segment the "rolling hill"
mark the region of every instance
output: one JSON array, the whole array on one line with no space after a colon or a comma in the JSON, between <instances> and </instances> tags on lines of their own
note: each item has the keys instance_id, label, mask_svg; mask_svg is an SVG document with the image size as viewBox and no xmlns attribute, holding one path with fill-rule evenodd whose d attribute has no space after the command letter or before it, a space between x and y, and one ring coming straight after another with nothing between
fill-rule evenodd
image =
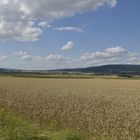
<instances>
[{"instance_id":1,"label":"rolling hill","mask_svg":"<svg viewBox=\"0 0 140 140\"><path fill-rule=\"evenodd\" d=\"M81 68L72 69L68 69L54 70L56 72L79 72L88 73L103 74L136 74L140 75L140 65L105 65L101 66L97 66L93 67Z\"/></svg>"},{"instance_id":2,"label":"rolling hill","mask_svg":"<svg viewBox=\"0 0 140 140\"><path fill-rule=\"evenodd\" d=\"M65 69L48 70L26 70L10 69L0 69L0 73L37 73L41 74L50 73L85 73L102 74L129 74L140 75L140 65L105 65L101 66L97 66L93 67L81 68Z\"/></svg>"}]
</instances>

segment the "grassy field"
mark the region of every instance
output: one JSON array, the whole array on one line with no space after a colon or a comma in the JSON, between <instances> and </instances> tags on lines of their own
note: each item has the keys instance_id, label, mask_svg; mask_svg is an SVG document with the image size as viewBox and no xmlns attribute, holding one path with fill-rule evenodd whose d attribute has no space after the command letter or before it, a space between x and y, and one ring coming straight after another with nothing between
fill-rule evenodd
<instances>
[{"instance_id":1,"label":"grassy field","mask_svg":"<svg viewBox=\"0 0 140 140\"><path fill-rule=\"evenodd\" d=\"M132 76L125 74L127 75L114 75L116 74L112 75L111 74L109 75L96 74L86 73L23 73L19 72L21 73L0 73L0 77L16 77L31 78L54 78L58 79L56 78L60 79L58 78L65 79L94 79L94 78L98 79L96 78L101 79L135 79L140 80L140 76L138 75Z\"/></svg>"},{"instance_id":2,"label":"grassy field","mask_svg":"<svg viewBox=\"0 0 140 140\"><path fill-rule=\"evenodd\" d=\"M82 135L77 132L77 133L72 130L64 129L66 130L58 130L50 127L42 128L40 127L36 124L31 123L31 122L26 120L20 116L16 115L12 113L7 112L4 110L0 110L0 140L85 140L86 138L86 137Z\"/></svg>"},{"instance_id":3,"label":"grassy field","mask_svg":"<svg viewBox=\"0 0 140 140\"><path fill-rule=\"evenodd\" d=\"M96 140L139 140L140 138L140 80L118 79L61 79L53 78L55 79L28 78L0 77L0 82L0 124L0 139L9 140L24 140L28 139L39 140L45 140L49 139L58 140L56 139L64 140L80 140L84 138L78 133L87 134L91 139ZM65 130L67 129L78 132L77 134ZM13 135L17 138L8 138L8 134L9 136ZM43 138L37 136L41 136L45 136ZM21 137L18 136L21 132ZM48 130L49 127L52 130Z\"/></svg>"}]
</instances>

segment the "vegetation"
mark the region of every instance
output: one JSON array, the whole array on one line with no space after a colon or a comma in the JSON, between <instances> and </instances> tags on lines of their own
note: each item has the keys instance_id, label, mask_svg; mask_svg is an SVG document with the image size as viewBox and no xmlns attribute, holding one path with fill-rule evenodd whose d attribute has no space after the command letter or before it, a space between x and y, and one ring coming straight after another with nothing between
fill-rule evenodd
<instances>
[{"instance_id":1,"label":"vegetation","mask_svg":"<svg viewBox=\"0 0 140 140\"><path fill-rule=\"evenodd\" d=\"M139 80L119 79L50 79L21 78L5 77L0 77L0 106L1 110L0 117L0 139L9 140L26 140L30 139L37 140L64 140L78 140L85 139L78 133L82 133L88 135L94 140L136 140L140 139L140 95ZM74 130L78 132L77 134L67 130L66 129ZM15 116L10 114L16 114ZM10 113L6 113L5 111Z\"/></svg>"},{"instance_id":2,"label":"vegetation","mask_svg":"<svg viewBox=\"0 0 140 140\"><path fill-rule=\"evenodd\" d=\"M3 76L4 78L4 76L8 77L6 76L13 77L23 77L27 78L25 77L29 78L27 77L34 78L74 78L74 79L76 78L81 79L79 78L84 79L90 79L95 77L95 75L88 74L84 73L0 73L1 78Z\"/></svg>"},{"instance_id":3,"label":"vegetation","mask_svg":"<svg viewBox=\"0 0 140 140\"><path fill-rule=\"evenodd\" d=\"M74 75L75 77L79 75L82 76L89 76L89 73L91 77L93 75L91 74L102 75L123 75L136 76L140 75L140 65L122 65L124 64L119 65L115 64L117 65L107 65L91 67L83 68L64 69L52 70L27 70L9 69L0 69L0 73L1 75L5 75L22 76L27 76L46 77L56 77L56 79L59 75L59 77L63 76L67 77L70 76L70 77Z\"/></svg>"},{"instance_id":4,"label":"vegetation","mask_svg":"<svg viewBox=\"0 0 140 140\"><path fill-rule=\"evenodd\" d=\"M27 140L33 138L36 134L37 136L38 131L37 130L34 126L30 124L18 117L10 113L8 113L3 110L1 110L0 113L0 139L9 140Z\"/></svg>"},{"instance_id":5,"label":"vegetation","mask_svg":"<svg viewBox=\"0 0 140 140\"><path fill-rule=\"evenodd\" d=\"M57 131L53 128L42 129L38 126L34 124L32 124L28 121L26 119L26 121L22 118L18 116L8 112L8 113L3 110L1 110L0 113L0 139L5 140L84 140L85 138L85 137L79 134L74 132L75 131L69 130Z\"/></svg>"}]
</instances>

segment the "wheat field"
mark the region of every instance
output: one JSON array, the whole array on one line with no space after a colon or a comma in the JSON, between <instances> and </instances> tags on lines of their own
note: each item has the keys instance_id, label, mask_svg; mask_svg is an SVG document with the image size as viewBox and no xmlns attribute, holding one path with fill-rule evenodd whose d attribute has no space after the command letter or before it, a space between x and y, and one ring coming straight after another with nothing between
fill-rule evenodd
<instances>
[{"instance_id":1,"label":"wheat field","mask_svg":"<svg viewBox=\"0 0 140 140\"><path fill-rule=\"evenodd\" d=\"M30 120L38 124L43 127L44 126L53 125L58 128L69 128L87 134L94 140L140 140L140 80L118 79L60 79L22 78L4 77L0 77L0 108L21 115L25 118Z\"/></svg>"}]
</instances>

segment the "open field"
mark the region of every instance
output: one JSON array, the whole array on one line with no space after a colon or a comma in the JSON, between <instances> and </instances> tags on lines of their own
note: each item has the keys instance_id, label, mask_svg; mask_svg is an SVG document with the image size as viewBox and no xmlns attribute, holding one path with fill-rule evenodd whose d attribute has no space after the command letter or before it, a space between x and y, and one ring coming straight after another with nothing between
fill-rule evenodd
<instances>
[{"instance_id":1,"label":"open field","mask_svg":"<svg viewBox=\"0 0 140 140\"><path fill-rule=\"evenodd\" d=\"M77 131L82 132L92 137L93 140L131 140L140 140L140 80L118 79L58 79L24 78L4 77L0 77L0 107L1 109L18 115L36 124L42 128L51 127L59 129L67 129L65 128L73 129Z\"/></svg>"},{"instance_id":2,"label":"open field","mask_svg":"<svg viewBox=\"0 0 140 140\"><path fill-rule=\"evenodd\" d=\"M140 80L140 76L138 75L132 75L134 76L129 75L125 74L127 75L117 75L113 74L115 75L111 74L107 75L98 74L82 73L0 73L0 77L17 77L22 78L20 77L25 78L46 78L50 79L48 78L52 79L50 78L55 79L53 78L58 79L96 79L94 78L99 79L123 79L136 80Z\"/></svg>"}]
</instances>

